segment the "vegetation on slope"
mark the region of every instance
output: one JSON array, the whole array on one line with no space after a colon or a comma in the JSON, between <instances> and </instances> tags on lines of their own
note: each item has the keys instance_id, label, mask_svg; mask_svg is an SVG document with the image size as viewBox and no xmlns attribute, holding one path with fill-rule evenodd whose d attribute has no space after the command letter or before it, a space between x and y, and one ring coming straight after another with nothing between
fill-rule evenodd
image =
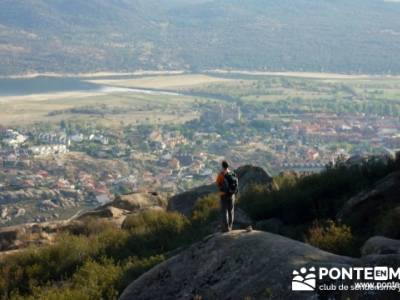
<instances>
[{"instance_id":1,"label":"vegetation on slope","mask_svg":"<svg viewBox=\"0 0 400 300\"><path fill-rule=\"evenodd\" d=\"M71 226L59 235L54 245L49 246L33 247L5 257L0 261L0 299L116 299L129 283L153 266L214 231L218 215L218 196L213 194L199 200L190 218L177 213L152 210L129 216L119 230L109 223L90 218L83 226ZM347 199L390 173L399 169L400 159L386 163L377 162L363 166L347 166L343 164L332 166L320 174L301 177L290 174L283 174L275 178L280 189L271 191L255 186L240 198L239 204L255 221L271 218L278 218L284 222L283 230L277 233L308 242L313 245L335 253L350 255L356 255L362 236L357 235L357 228L331 221ZM384 225L386 230L394 230L394 225L389 217Z\"/></svg>"},{"instance_id":2,"label":"vegetation on slope","mask_svg":"<svg viewBox=\"0 0 400 300\"><path fill-rule=\"evenodd\" d=\"M129 283L153 266L173 254L172 250L188 245L207 234L211 233L211 228L203 225L208 223L216 216L214 206L203 205L201 200L198 208L194 212L194 218L190 220L181 214L161 211L149 211L127 217L122 229L118 229L112 224L94 219L89 219L84 226L78 227L74 226L59 235L54 245L39 247L33 247L5 257L0 263L0 299L117 299L119 295ZM210 203L210 199L204 199L205 203Z\"/></svg>"},{"instance_id":3,"label":"vegetation on slope","mask_svg":"<svg viewBox=\"0 0 400 300\"><path fill-rule=\"evenodd\" d=\"M344 224L336 223L331 220L336 220L338 212L351 197L369 188L375 183L389 174L400 169L400 156L395 160L384 161L380 160L360 165L359 164L351 165L339 162L334 166L329 167L321 173L302 177L292 173L281 175L275 179L280 188L279 190L271 191L255 186L240 198L240 207L246 211L254 220L262 220L274 218L281 220L284 225L278 233L298 240L307 241L316 246L340 254L354 255L358 253L358 248L365 239L367 234L374 234L372 224L366 231L365 224L352 224L352 228ZM386 219L382 226L389 232L398 231L395 227L394 217Z\"/></svg>"},{"instance_id":4,"label":"vegetation on slope","mask_svg":"<svg viewBox=\"0 0 400 300\"><path fill-rule=\"evenodd\" d=\"M314 71L389 73L400 73L399 50L397 46L400 7L398 3L380 0L326 1L291 0L272 1L249 0L245 2L239 0L183 1L124 0L120 1L101 0L77 1L54 1L40 0L30 3L20 0L5 0L0 3L0 27L3 44L0 50L0 66L3 74L13 74L32 70L42 72L46 71L69 72L106 70L169 69L200 69L227 68Z\"/></svg>"}]
</instances>

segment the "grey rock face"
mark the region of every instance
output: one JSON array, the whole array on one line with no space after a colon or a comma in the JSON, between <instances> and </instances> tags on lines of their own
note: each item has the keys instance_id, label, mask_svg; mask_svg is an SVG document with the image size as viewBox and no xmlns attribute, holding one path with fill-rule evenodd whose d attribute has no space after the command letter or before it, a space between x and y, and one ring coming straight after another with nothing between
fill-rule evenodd
<instances>
[{"instance_id":1,"label":"grey rock face","mask_svg":"<svg viewBox=\"0 0 400 300\"><path fill-rule=\"evenodd\" d=\"M166 208L168 203L168 193L160 193L152 192L154 193L148 192L150 193L136 193L125 195L118 197L112 202L104 206L112 206L121 209L131 211L131 212L138 211L149 208L158 206L159 207Z\"/></svg>"},{"instance_id":2,"label":"grey rock face","mask_svg":"<svg viewBox=\"0 0 400 300\"><path fill-rule=\"evenodd\" d=\"M345 220L349 218L365 219L366 221L371 216L376 217L376 212L382 205L388 206L390 205L394 207L398 205L400 200L399 193L400 195L400 172L395 172L386 177L373 186L370 190L363 192L348 200L338 214L336 218Z\"/></svg>"},{"instance_id":3,"label":"grey rock face","mask_svg":"<svg viewBox=\"0 0 400 300\"><path fill-rule=\"evenodd\" d=\"M250 187L255 184L264 186L270 189L276 188L275 187L272 176L266 172L263 168L249 165L244 166L240 167L235 171L237 173L239 180L239 191L242 193L246 191Z\"/></svg>"},{"instance_id":4,"label":"grey rock face","mask_svg":"<svg viewBox=\"0 0 400 300\"><path fill-rule=\"evenodd\" d=\"M122 294L120 300L187 299L192 299L197 295L205 299L244 299L248 297L252 299L316 299L316 292L307 292L297 293L291 291L292 270L307 266L349 266L355 263L354 259L328 253L308 245L273 234L256 231L234 231L226 234L216 234L207 238L157 266L132 283Z\"/></svg>"},{"instance_id":5,"label":"grey rock face","mask_svg":"<svg viewBox=\"0 0 400 300\"><path fill-rule=\"evenodd\" d=\"M364 244L361 250L361 252L363 256L372 255L379 255L396 254L400 254L400 241L380 236L376 236L367 240Z\"/></svg>"},{"instance_id":6,"label":"grey rock face","mask_svg":"<svg viewBox=\"0 0 400 300\"><path fill-rule=\"evenodd\" d=\"M281 230L283 226L283 222L280 220L276 218L272 218L268 219L259 221L255 224L255 227L256 229L265 231L278 234Z\"/></svg>"},{"instance_id":7,"label":"grey rock face","mask_svg":"<svg viewBox=\"0 0 400 300\"><path fill-rule=\"evenodd\" d=\"M251 218L241 209L239 208L235 208L234 224L235 228L244 228L253 224L253 222Z\"/></svg>"}]
</instances>

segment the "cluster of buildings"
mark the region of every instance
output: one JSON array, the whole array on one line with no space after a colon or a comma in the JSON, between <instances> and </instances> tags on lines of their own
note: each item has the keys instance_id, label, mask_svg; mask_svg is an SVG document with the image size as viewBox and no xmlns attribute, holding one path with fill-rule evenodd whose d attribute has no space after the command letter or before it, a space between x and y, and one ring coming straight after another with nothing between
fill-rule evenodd
<instances>
[{"instance_id":1,"label":"cluster of buildings","mask_svg":"<svg viewBox=\"0 0 400 300\"><path fill-rule=\"evenodd\" d=\"M67 134L56 128L45 131L40 131L36 128L22 129L17 130L0 127L0 224L9 224L19 219L28 222L34 221L33 216L45 221L59 217L63 211L69 210L73 211L86 206L95 206L112 201L113 197L112 187L115 181L122 176L118 171L107 170L107 176L103 177L80 170L80 161L74 162L76 167L71 170L65 164L66 156L75 145L88 142L104 145L109 144L109 139L103 135L95 133L86 135L80 134ZM81 135L82 139L76 138ZM30 211L29 215L24 212Z\"/></svg>"},{"instance_id":2,"label":"cluster of buildings","mask_svg":"<svg viewBox=\"0 0 400 300\"><path fill-rule=\"evenodd\" d=\"M400 148L400 119L392 117L339 116L332 114L320 113L294 116L290 119L283 121L279 120L280 127L279 130L271 130L266 143L272 151L275 157L272 163L275 169L290 170L317 170L323 168L327 163L334 162L337 157L349 157L357 155L374 154L386 154L392 157ZM273 115L270 121L277 122Z\"/></svg>"},{"instance_id":3,"label":"cluster of buildings","mask_svg":"<svg viewBox=\"0 0 400 300\"><path fill-rule=\"evenodd\" d=\"M393 155L400 147L400 119L393 117L368 117L361 115L338 115L331 113L303 113L281 114L252 109L228 103L224 105L212 104L203 107L199 118L181 125L169 126L128 126L117 131L89 129L67 132L61 128L55 127L46 130L33 128L21 129L0 128L0 222L10 222L19 218L28 218L26 212L37 209L40 219L57 218L65 210L76 211L82 207L101 205L113 200L114 195L138 191L155 191L177 193L198 185L212 182L223 157L228 158L234 165L253 164L266 168L272 173L288 170L303 172L318 172L338 157L347 158L355 155L388 153ZM89 160L90 164L82 163Z\"/></svg>"}]
</instances>

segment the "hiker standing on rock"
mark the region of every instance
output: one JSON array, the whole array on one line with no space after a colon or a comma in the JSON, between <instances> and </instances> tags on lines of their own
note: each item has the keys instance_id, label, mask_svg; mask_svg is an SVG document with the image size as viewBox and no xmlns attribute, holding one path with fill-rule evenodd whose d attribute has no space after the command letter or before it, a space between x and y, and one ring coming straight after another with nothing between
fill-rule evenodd
<instances>
[{"instance_id":1,"label":"hiker standing on rock","mask_svg":"<svg viewBox=\"0 0 400 300\"><path fill-rule=\"evenodd\" d=\"M227 232L232 230L234 218L234 208L235 196L238 192L238 180L237 176L234 172L229 169L229 165L226 161L222 161L222 171L217 175L216 183L220 192L220 199L222 218L222 231Z\"/></svg>"}]
</instances>

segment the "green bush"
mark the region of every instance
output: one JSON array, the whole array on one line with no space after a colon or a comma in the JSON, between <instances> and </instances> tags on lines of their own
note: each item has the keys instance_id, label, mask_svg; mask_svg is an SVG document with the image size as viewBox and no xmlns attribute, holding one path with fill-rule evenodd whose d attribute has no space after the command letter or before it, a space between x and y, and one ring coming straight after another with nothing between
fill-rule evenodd
<instances>
[{"instance_id":1,"label":"green bush","mask_svg":"<svg viewBox=\"0 0 400 300\"><path fill-rule=\"evenodd\" d=\"M327 220L324 225L316 221L313 225L309 230L306 238L306 242L318 248L334 253L344 255L349 255L354 254L354 243L355 243L350 227L345 225L337 224L331 220Z\"/></svg>"},{"instance_id":2,"label":"green bush","mask_svg":"<svg viewBox=\"0 0 400 300\"><path fill-rule=\"evenodd\" d=\"M220 208L220 200L218 194L210 194L198 200L193 210L191 219L193 223L196 223L200 225L204 225L207 223L216 219L218 215Z\"/></svg>"},{"instance_id":3,"label":"green bush","mask_svg":"<svg viewBox=\"0 0 400 300\"><path fill-rule=\"evenodd\" d=\"M292 187L296 185L300 179L299 175L297 173L293 172L282 172L282 173L275 177L274 180L275 184L280 188L285 188Z\"/></svg>"},{"instance_id":4,"label":"green bush","mask_svg":"<svg viewBox=\"0 0 400 300\"><path fill-rule=\"evenodd\" d=\"M32 295L23 297L19 295L15 295L11 297L12 300L27 299L65 300L76 299L80 300L117 299L124 289L135 279L155 265L165 260L163 256L157 256L146 259L142 259L135 257L130 258L123 262L118 264L110 259L102 259L98 262L88 259L84 264L73 276L70 280L64 282L60 285L47 285L36 287L32 289Z\"/></svg>"},{"instance_id":5,"label":"green bush","mask_svg":"<svg viewBox=\"0 0 400 300\"><path fill-rule=\"evenodd\" d=\"M65 233L59 236L55 244L50 246L30 248L4 258L0 263L0 299L116 299L119 293L132 281L150 268L165 259L163 255L151 256L147 254L153 251L150 247L144 257L130 256L136 249L130 249L129 243L133 237L128 231L108 228L96 235L84 236L86 235L75 236ZM168 229L160 232L173 232ZM160 236L156 235L154 241Z\"/></svg>"},{"instance_id":6,"label":"green bush","mask_svg":"<svg viewBox=\"0 0 400 300\"><path fill-rule=\"evenodd\" d=\"M132 282L142 274L156 265L160 263L165 260L165 255L156 255L146 258L131 257L122 263L123 269L123 274L117 286L120 293Z\"/></svg>"},{"instance_id":7,"label":"green bush","mask_svg":"<svg viewBox=\"0 0 400 300\"><path fill-rule=\"evenodd\" d=\"M100 244L94 239L89 239L85 237L79 237L66 234L62 234L55 245L38 248L33 247L16 254L8 256L5 260L0 263L1 277L3 278L2 291L2 295L8 295L13 291L24 293L31 293L34 287L45 284L50 281L57 280L61 280L66 277L68 277L75 272L77 267L81 266L85 260L91 257L95 257L100 251Z\"/></svg>"},{"instance_id":8,"label":"green bush","mask_svg":"<svg viewBox=\"0 0 400 300\"><path fill-rule=\"evenodd\" d=\"M107 220L99 218L92 217L88 217L83 220L78 222L74 222L64 230L74 235L85 235L87 236L99 234L107 230L114 230L117 226L111 222Z\"/></svg>"},{"instance_id":9,"label":"green bush","mask_svg":"<svg viewBox=\"0 0 400 300\"><path fill-rule=\"evenodd\" d=\"M123 274L123 269L118 265L114 264L112 260L103 260L100 262L96 262L90 259L84 263L84 264L73 276L71 280L59 286L44 286L33 289L33 295L27 298L28 299L80 299L94 300L101 299L117 299L118 295L118 291L116 287Z\"/></svg>"},{"instance_id":10,"label":"green bush","mask_svg":"<svg viewBox=\"0 0 400 300\"><path fill-rule=\"evenodd\" d=\"M281 194L276 191L271 192L265 187L261 185L251 185L240 197L238 204L252 219L256 220L269 219L267 218L277 217L280 203L276 198Z\"/></svg>"},{"instance_id":11,"label":"green bush","mask_svg":"<svg viewBox=\"0 0 400 300\"><path fill-rule=\"evenodd\" d=\"M328 168L321 173L303 177L296 180L292 178L287 180L280 178L281 185L279 189L272 191L256 187L249 190L241 196L239 205L255 220L259 220L271 218L280 218L285 224L298 225L311 223L315 220L320 219L331 219L335 217L339 210L348 199L349 197L369 186L394 170L394 162L389 162L388 164L377 162L367 165L348 167L341 165Z\"/></svg>"},{"instance_id":12,"label":"green bush","mask_svg":"<svg viewBox=\"0 0 400 300\"><path fill-rule=\"evenodd\" d=\"M129 231L130 235L130 239L127 246L135 253L138 255L153 255L174 249L186 243L188 231L190 228L190 222L185 216L179 213L154 210L127 217L123 225L124 229Z\"/></svg>"},{"instance_id":13,"label":"green bush","mask_svg":"<svg viewBox=\"0 0 400 300\"><path fill-rule=\"evenodd\" d=\"M215 229L218 218L220 211L220 198L218 194L210 194L198 200L192 212L191 220L192 226L192 236L199 238L207 235L212 233Z\"/></svg>"}]
</instances>

